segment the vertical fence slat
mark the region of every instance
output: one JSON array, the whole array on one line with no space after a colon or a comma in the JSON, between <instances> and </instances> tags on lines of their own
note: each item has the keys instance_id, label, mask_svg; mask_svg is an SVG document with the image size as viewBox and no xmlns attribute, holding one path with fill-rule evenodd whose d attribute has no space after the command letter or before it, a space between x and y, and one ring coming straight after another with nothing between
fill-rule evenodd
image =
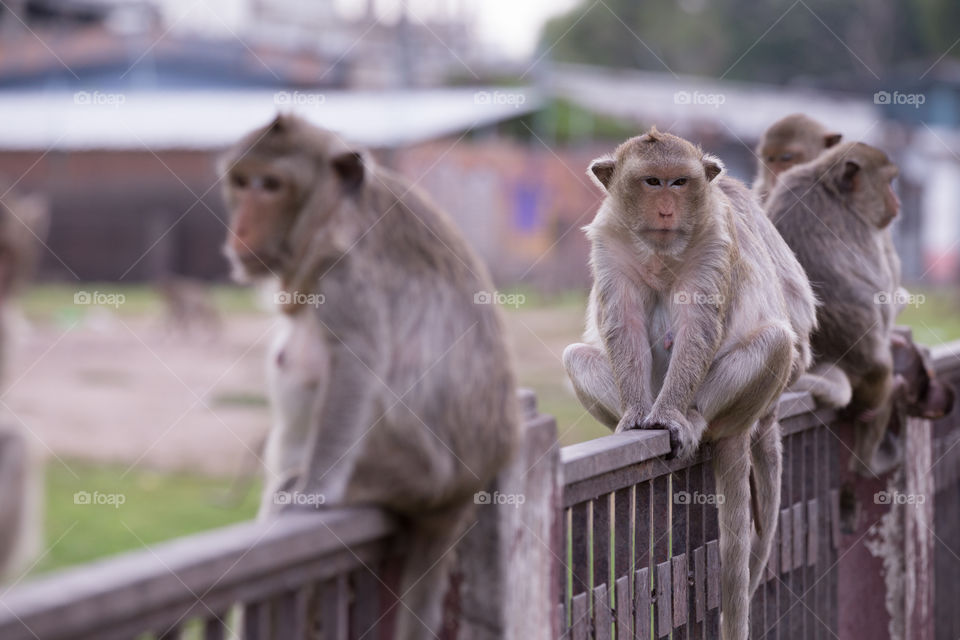
<instances>
[{"instance_id":1,"label":"vertical fence slat","mask_svg":"<svg viewBox=\"0 0 960 640\"><path fill-rule=\"evenodd\" d=\"M685 640L689 638L688 619L687 574L687 557L689 557L688 534L689 515L694 499L699 500L701 496L694 496L689 489L688 469L684 468L673 473L671 481L673 494L671 524L672 604L673 610L672 623L675 630L673 636L674 640ZM685 496L685 500L679 500L678 496Z\"/></svg>"},{"instance_id":2,"label":"vertical fence slat","mask_svg":"<svg viewBox=\"0 0 960 640\"><path fill-rule=\"evenodd\" d=\"M630 576L617 577L615 589L616 637L619 640L628 640L633 638L633 612L632 601L630 593Z\"/></svg>"},{"instance_id":3,"label":"vertical fence slat","mask_svg":"<svg viewBox=\"0 0 960 640\"><path fill-rule=\"evenodd\" d=\"M347 640L348 636L349 608L349 593L346 575L341 575L321 583L319 594L321 605L323 640Z\"/></svg>"},{"instance_id":4,"label":"vertical fence slat","mask_svg":"<svg viewBox=\"0 0 960 640\"><path fill-rule=\"evenodd\" d=\"M633 513L635 498L634 499L635 486L616 491L614 495L614 578L629 577L631 573L633 562L633 543L632 536L634 520Z\"/></svg>"},{"instance_id":5,"label":"vertical fence slat","mask_svg":"<svg viewBox=\"0 0 960 640\"><path fill-rule=\"evenodd\" d=\"M560 636L561 640L568 640L570 631L568 626L566 609L563 603L557 605L558 628L560 631Z\"/></svg>"},{"instance_id":6,"label":"vertical fence slat","mask_svg":"<svg viewBox=\"0 0 960 640\"><path fill-rule=\"evenodd\" d=\"M571 564L573 585L572 592L574 596L580 593L584 593L590 589L589 552L590 502L575 504L571 509L571 530L572 560Z\"/></svg>"},{"instance_id":7,"label":"vertical fence slat","mask_svg":"<svg viewBox=\"0 0 960 640\"><path fill-rule=\"evenodd\" d=\"M610 605L610 595L606 584L601 584L593 589L594 637L598 640L609 640L613 637L611 636L613 620Z\"/></svg>"},{"instance_id":8,"label":"vertical fence slat","mask_svg":"<svg viewBox=\"0 0 960 640\"><path fill-rule=\"evenodd\" d=\"M223 613L212 616L205 619L203 625L203 636L204 640L224 640L226 633L226 626L225 622L227 614Z\"/></svg>"},{"instance_id":9,"label":"vertical fence slat","mask_svg":"<svg viewBox=\"0 0 960 640\"><path fill-rule=\"evenodd\" d=\"M572 613L571 640L587 640L589 637L589 631L590 623L587 597L588 593L581 593L574 596L572 600Z\"/></svg>"},{"instance_id":10,"label":"vertical fence slat","mask_svg":"<svg viewBox=\"0 0 960 640\"><path fill-rule=\"evenodd\" d=\"M661 638L669 635L673 628L672 619L672 605L671 562L669 561L657 564L656 581L656 637Z\"/></svg>"},{"instance_id":11,"label":"vertical fence slat","mask_svg":"<svg viewBox=\"0 0 960 640\"><path fill-rule=\"evenodd\" d=\"M593 587L610 584L610 562L612 521L611 504L613 496L608 493L599 497L592 502L592 547L593 569Z\"/></svg>"},{"instance_id":12,"label":"vertical fence slat","mask_svg":"<svg viewBox=\"0 0 960 640\"><path fill-rule=\"evenodd\" d=\"M719 529L716 509L703 510L704 524L704 540L706 544L707 588L707 608L704 626L704 637L710 639L719 638L720 634L719 587L719 551L718 547ZM715 474L711 465L706 465L702 476L705 488L704 493L708 495L716 495Z\"/></svg>"},{"instance_id":13,"label":"vertical fence slat","mask_svg":"<svg viewBox=\"0 0 960 640\"><path fill-rule=\"evenodd\" d=\"M271 636L270 623L270 613L268 605L263 602L255 602L245 605L243 617L244 640L270 640Z\"/></svg>"},{"instance_id":14,"label":"vertical fence slat","mask_svg":"<svg viewBox=\"0 0 960 640\"><path fill-rule=\"evenodd\" d=\"M354 638L364 638L364 640L378 640L380 634L379 627L379 620L381 616L380 589L380 582L370 570L364 568L352 573L351 580L354 595L350 610L350 635Z\"/></svg>"},{"instance_id":15,"label":"vertical fence slat","mask_svg":"<svg viewBox=\"0 0 960 640\"><path fill-rule=\"evenodd\" d=\"M634 613L635 637L644 640L648 640L651 636L651 587L649 567L644 566L635 571L634 582L634 598L635 606Z\"/></svg>"}]
</instances>

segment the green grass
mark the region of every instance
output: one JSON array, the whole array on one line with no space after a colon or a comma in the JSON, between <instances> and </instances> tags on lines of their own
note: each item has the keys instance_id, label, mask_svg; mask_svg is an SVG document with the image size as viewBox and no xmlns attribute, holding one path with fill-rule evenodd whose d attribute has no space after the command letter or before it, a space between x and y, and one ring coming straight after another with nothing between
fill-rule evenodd
<instances>
[{"instance_id":1,"label":"green grass","mask_svg":"<svg viewBox=\"0 0 960 640\"><path fill-rule=\"evenodd\" d=\"M181 473L159 473L137 469L125 475L126 468L67 461L76 476L54 460L46 470L45 547L51 547L34 571L43 572L251 518L255 513L260 488L252 486L235 505L225 503L232 481ZM521 306L504 310L513 339L520 383L536 390L541 411L555 416L563 445L608 434L608 430L588 416L566 387L559 355L565 345L579 339L585 300L583 291L547 297L519 286L504 293L522 293L526 298ZM73 295L78 290L124 293L126 300L117 313L134 315L159 311L159 300L147 286L37 286L25 296L24 305L28 317L54 319L87 311L73 304ZM916 339L931 346L960 338L960 297L951 291L912 289L914 293L925 297L903 311L898 322L913 327ZM212 289L222 311L237 313L254 312L256 307L251 290L226 286ZM224 393L213 399L216 404L224 406L259 408L267 401L258 393ZM82 491L124 495L124 503L119 506L74 504L74 493ZM109 375L92 369L85 375L97 379Z\"/></svg>"},{"instance_id":2,"label":"green grass","mask_svg":"<svg viewBox=\"0 0 960 640\"><path fill-rule=\"evenodd\" d=\"M72 284L42 284L33 286L21 297L21 304L27 317L34 320L53 320L67 325L72 324L98 309L103 309L125 316L134 316L160 313L163 309L162 302L154 288L148 285L86 282ZM217 306L224 314L253 312L257 309L255 293L251 288L227 285L211 285L210 290ZM89 293L94 300L94 294L100 294L99 298L104 304L79 304L76 300L77 294Z\"/></svg>"},{"instance_id":3,"label":"green grass","mask_svg":"<svg viewBox=\"0 0 960 640\"><path fill-rule=\"evenodd\" d=\"M257 482L237 499L227 500L232 481L187 474L159 473L138 469L126 473L126 466L100 466L67 460L68 468L56 461L51 461L46 468L44 547L50 549L33 570L36 574L124 551L137 549L166 540L250 519L255 516L260 489ZM108 496L122 496L122 504L77 504L74 497L79 491Z\"/></svg>"}]
</instances>

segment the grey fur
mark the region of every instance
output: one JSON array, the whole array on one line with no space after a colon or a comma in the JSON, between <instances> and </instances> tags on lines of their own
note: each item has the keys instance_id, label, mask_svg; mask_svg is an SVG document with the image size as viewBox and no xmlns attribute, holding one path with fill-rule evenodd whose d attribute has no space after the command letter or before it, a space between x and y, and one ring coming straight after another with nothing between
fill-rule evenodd
<instances>
[{"instance_id":1,"label":"grey fur","mask_svg":"<svg viewBox=\"0 0 960 640\"><path fill-rule=\"evenodd\" d=\"M475 294L493 290L486 270L447 217L405 181L369 161L329 133L284 115L265 129L251 133L224 160L225 171L242 171L245 164L277 171L292 165L300 204L282 237L270 238L263 249L248 246L261 261L234 261L240 276L277 275L284 293L323 294L323 303L298 305L294 296L283 309L287 326L271 358L271 382L276 423L267 446L268 481L261 510L262 518L272 515L274 491L288 489L310 496L323 495L327 505L382 504L409 522L409 544L400 592L403 601L395 637L404 640L428 638L438 634L449 551L466 530L474 505L473 494L485 488L513 452L519 435L514 376L497 307L475 302ZM239 198L228 189L228 202Z\"/></svg>"},{"instance_id":2,"label":"grey fur","mask_svg":"<svg viewBox=\"0 0 960 640\"><path fill-rule=\"evenodd\" d=\"M692 456L703 438L715 443L714 467L718 494L725 496L719 511L721 533L723 632L727 640L747 638L750 595L758 584L769 553L779 505L781 462L779 427L775 414L778 395L807 365L809 332L815 322L815 301L802 270L744 184L720 174L723 165L685 140L653 130L646 135L628 140L617 148L610 171L610 158L600 159L604 171L591 171L609 194L586 232L592 242L591 265L594 280L583 343L567 346L563 362L580 400L593 415L616 431L637 428L667 428L678 456ZM755 536L751 525L749 476L752 466L761 503L758 517L762 535Z\"/></svg>"},{"instance_id":3,"label":"grey fur","mask_svg":"<svg viewBox=\"0 0 960 640\"><path fill-rule=\"evenodd\" d=\"M892 385L891 333L898 310L897 297L904 294L900 287L900 265L889 230L889 223L897 213L889 183L898 171L882 151L861 143L844 143L830 150L811 163L796 166L783 174L767 205L767 213L802 264L822 304L818 311L819 327L810 340L816 359L814 368L799 381L795 388L810 391L823 403L835 407L847 407L858 425L854 462L855 469L870 476L890 466L874 458L889 419L889 396Z\"/></svg>"},{"instance_id":4,"label":"grey fur","mask_svg":"<svg viewBox=\"0 0 960 640\"><path fill-rule=\"evenodd\" d=\"M758 144L756 151L758 167L753 189L763 205L776 185L778 176L793 166L814 160L825 150L838 144L842 138L841 134L828 130L825 126L803 114L791 114L779 120L767 129Z\"/></svg>"}]
</instances>

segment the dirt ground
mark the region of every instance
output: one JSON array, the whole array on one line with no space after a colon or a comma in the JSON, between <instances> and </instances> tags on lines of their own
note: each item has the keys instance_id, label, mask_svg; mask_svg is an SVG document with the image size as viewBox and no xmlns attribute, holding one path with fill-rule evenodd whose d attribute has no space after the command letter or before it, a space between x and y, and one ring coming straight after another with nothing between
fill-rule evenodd
<instances>
[{"instance_id":1,"label":"dirt ground","mask_svg":"<svg viewBox=\"0 0 960 640\"><path fill-rule=\"evenodd\" d=\"M123 316L103 311L66 326L39 324L17 330L14 351L7 366L6 386L0 407L8 421L30 434L36 453L53 458L105 461L163 469L184 469L213 474L234 474L242 463L253 463L270 421L265 396L265 354L270 341L271 316L251 314L230 319L215 341L207 336L172 334L151 317Z\"/></svg>"},{"instance_id":2,"label":"dirt ground","mask_svg":"<svg viewBox=\"0 0 960 640\"><path fill-rule=\"evenodd\" d=\"M217 475L232 475L245 468L255 468L262 441L271 423L265 388L265 358L276 319L265 313L246 313L227 316L216 340L204 334L172 334L151 314L116 314L104 308L69 322L41 321L17 328L0 405L4 421L17 425L31 436L36 453L57 460L81 459L163 470L186 470ZM580 307L516 309L505 313L522 384L538 391L541 410L557 416L562 443L566 444L605 433L581 409L564 383L560 356L565 345L576 338L582 328Z\"/></svg>"}]
</instances>

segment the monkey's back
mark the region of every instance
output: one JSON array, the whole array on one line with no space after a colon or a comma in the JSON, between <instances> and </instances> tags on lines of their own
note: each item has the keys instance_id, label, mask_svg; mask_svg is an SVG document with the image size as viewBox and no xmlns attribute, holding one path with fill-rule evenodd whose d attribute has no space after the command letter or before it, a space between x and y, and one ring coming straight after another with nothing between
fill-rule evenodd
<instances>
[{"instance_id":1,"label":"monkey's back","mask_svg":"<svg viewBox=\"0 0 960 640\"><path fill-rule=\"evenodd\" d=\"M821 304L818 310L818 326L811 338L811 345L818 360L825 359L842 362L847 373L861 373L873 366L877 352L893 324L894 308L893 304L878 304L879 296L884 293L892 296L898 285L897 277L884 257L884 246L889 240L889 230L873 229L844 207L809 168L801 165L784 174L780 184L771 195L767 211L772 221L802 265ZM878 337L875 327L883 328Z\"/></svg>"},{"instance_id":2,"label":"monkey's back","mask_svg":"<svg viewBox=\"0 0 960 640\"><path fill-rule=\"evenodd\" d=\"M495 473L512 452L518 432L515 380L499 310L490 297L494 292L485 267L447 216L418 191L389 172L380 172L371 179L370 200L376 220L353 250L372 259L354 261L372 266L348 274L354 286L370 288L388 299L378 338L384 343L387 364L381 376L391 391L380 398L384 419L371 430L366 443L369 453L356 471L358 477L374 472L380 478L373 492L389 491L397 508L423 509L422 499L430 499L432 507L477 491ZM383 465L383 459L395 459L397 464ZM366 313L361 302L356 312Z\"/></svg>"}]
</instances>

